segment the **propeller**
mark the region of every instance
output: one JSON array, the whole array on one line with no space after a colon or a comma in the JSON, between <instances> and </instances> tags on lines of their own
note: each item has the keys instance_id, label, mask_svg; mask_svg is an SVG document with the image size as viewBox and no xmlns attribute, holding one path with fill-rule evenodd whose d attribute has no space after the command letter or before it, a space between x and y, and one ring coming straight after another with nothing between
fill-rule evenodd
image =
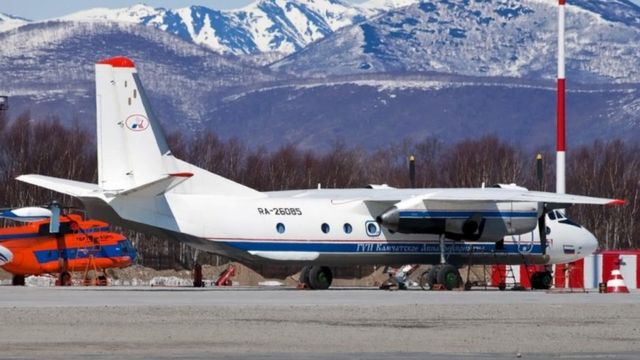
<instances>
[{"instance_id":1,"label":"propeller","mask_svg":"<svg viewBox=\"0 0 640 360\"><path fill-rule=\"evenodd\" d=\"M540 239L540 243L542 248L542 254L546 256L547 250L547 234L546 217L547 213L551 210L545 205L547 204L543 204L543 210L541 215L538 220L538 226Z\"/></svg>"}]
</instances>

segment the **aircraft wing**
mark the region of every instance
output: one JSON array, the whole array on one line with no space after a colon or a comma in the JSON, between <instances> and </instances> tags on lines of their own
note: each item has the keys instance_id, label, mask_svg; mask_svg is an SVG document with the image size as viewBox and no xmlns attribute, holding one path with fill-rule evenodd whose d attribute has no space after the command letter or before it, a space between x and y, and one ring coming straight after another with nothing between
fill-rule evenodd
<instances>
[{"instance_id":1,"label":"aircraft wing","mask_svg":"<svg viewBox=\"0 0 640 360\"><path fill-rule=\"evenodd\" d=\"M436 189L430 190L422 194L414 194L408 198L399 198L390 191L385 194L379 193L383 196L374 196L364 201L371 202L398 202L410 200L413 202L421 200L426 203L431 202L450 202L454 203L461 202L533 202L544 203L554 208L560 208L578 204L607 205L623 205L627 201L619 199L593 197L576 195L534 191L508 189L494 188L461 188L455 189Z\"/></svg>"},{"instance_id":2,"label":"aircraft wing","mask_svg":"<svg viewBox=\"0 0 640 360\"><path fill-rule=\"evenodd\" d=\"M567 205L583 204L604 205L621 205L626 201L618 199L603 198L566 194L562 194L546 192L515 190L489 188L487 189L452 189L426 195L423 199L427 201L494 201L499 202L503 201L522 202L537 202L550 204ZM474 191L459 191L461 190L476 190Z\"/></svg>"}]
</instances>

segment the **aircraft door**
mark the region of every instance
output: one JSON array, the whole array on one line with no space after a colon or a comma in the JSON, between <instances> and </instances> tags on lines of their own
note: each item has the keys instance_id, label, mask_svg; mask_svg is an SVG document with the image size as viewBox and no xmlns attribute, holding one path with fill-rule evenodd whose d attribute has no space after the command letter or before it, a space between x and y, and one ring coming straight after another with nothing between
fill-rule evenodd
<instances>
[{"instance_id":1,"label":"aircraft door","mask_svg":"<svg viewBox=\"0 0 640 360\"><path fill-rule=\"evenodd\" d=\"M534 240L535 242L534 231L528 233L517 235L512 235L512 240L516 243L517 247L518 253L523 254L527 254L531 253L534 247Z\"/></svg>"}]
</instances>

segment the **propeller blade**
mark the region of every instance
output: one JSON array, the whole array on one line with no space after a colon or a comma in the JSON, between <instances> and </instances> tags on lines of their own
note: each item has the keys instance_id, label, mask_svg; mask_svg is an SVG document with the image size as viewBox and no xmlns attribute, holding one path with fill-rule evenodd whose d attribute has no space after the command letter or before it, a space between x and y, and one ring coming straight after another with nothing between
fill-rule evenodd
<instances>
[{"instance_id":1,"label":"propeller blade","mask_svg":"<svg viewBox=\"0 0 640 360\"><path fill-rule=\"evenodd\" d=\"M547 236L546 217L548 210L546 206L544 206L543 209L542 213L538 220L538 226L541 246L543 255L546 255L547 251Z\"/></svg>"}]
</instances>

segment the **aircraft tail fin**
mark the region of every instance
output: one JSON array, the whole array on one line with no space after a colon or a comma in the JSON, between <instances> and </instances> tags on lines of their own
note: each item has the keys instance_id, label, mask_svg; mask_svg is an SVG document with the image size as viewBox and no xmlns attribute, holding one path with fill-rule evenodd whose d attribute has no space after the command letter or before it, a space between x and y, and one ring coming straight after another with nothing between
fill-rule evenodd
<instances>
[{"instance_id":1,"label":"aircraft tail fin","mask_svg":"<svg viewBox=\"0 0 640 360\"><path fill-rule=\"evenodd\" d=\"M126 57L115 57L98 62L95 67L96 73L97 144L98 150L98 186L104 191L123 195L132 194L134 189L140 190L152 184L153 191L165 192L159 186L177 187L183 181L185 186L180 186L183 192L194 192L210 194L222 194L239 196L257 194L257 191L181 161L173 156L168 146L164 132L158 120L151 109L149 102L133 62ZM189 178L183 178L176 184L176 178L170 174L194 174ZM138 196L147 193L138 191Z\"/></svg>"}]
</instances>

